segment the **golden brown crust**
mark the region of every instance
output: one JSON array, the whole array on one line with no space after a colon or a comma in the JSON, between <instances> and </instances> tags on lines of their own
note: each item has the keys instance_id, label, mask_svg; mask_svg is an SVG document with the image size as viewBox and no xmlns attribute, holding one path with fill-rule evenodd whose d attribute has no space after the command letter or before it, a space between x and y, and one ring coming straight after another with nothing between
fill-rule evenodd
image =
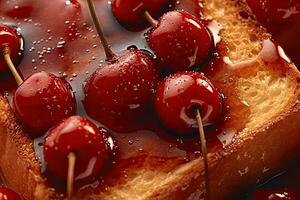
<instances>
[{"instance_id":1,"label":"golden brown crust","mask_svg":"<svg viewBox=\"0 0 300 200\"><path fill-rule=\"evenodd\" d=\"M291 164L295 160L299 160L298 155L294 153L300 151L300 136L299 132L300 124L300 92L299 88L300 76L294 65L287 65L280 69L270 67L262 63L257 69L243 69L235 73L238 78L235 84L242 84L243 79L248 80L262 71L276 80L284 80L287 92L282 95L288 95L284 100L284 109L274 108L274 112L270 114L271 119L264 121L256 127L251 126L246 128L234 139L233 143L220 151L209 155L210 186L211 186L212 199L229 199L261 181L265 180ZM138 169L133 169L127 182L116 185L101 193L90 189L77 194L77 199L179 199L201 199L203 192L203 161L199 159L183 165L175 169L168 164L164 165L165 170L149 168L145 166ZM34 153L32 141L16 121L5 98L0 96L0 165L9 185L23 196L25 200L38 199L60 199L45 185L40 173L40 168ZM206 0L204 8L205 17L209 16L219 22L224 28L220 33L227 50L224 54L234 62L248 59L256 55L261 49L261 41L270 38L263 27L258 24L243 0L230 1L218 0ZM248 18L241 17L240 12L248 12ZM231 94L238 95L238 90ZM260 113L252 113L255 117ZM236 29L239 34L233 34Z\"/></svg>"},{"instance_id":2,"label":"golden brown crust","mask_svg":"<svg viewBox=\"0 0 300 200\"><path fill-rule=\"evenodd\" d=\"M36 182L33 178L32 174L38 173L39 171L35 158L31 141L27 136L25 132L19 127L13 115L5 98L0 97L0 114L1 112L0 121L1 144L0 153L0 165L6 179L7 183L15 188L19 188L18 192L24 195L25 199L33 199L33 192L32 188L36 187Z\"/></svg>"},{"instance_id":3,"label":"golden brown crust","mask_svg":"<svg viewBox=\"0 0 300 200\"><path fill-rule=\"evenodd\" d=\"M235 138L233 143L221 151L209 155L209 164L211 195L212 199L230 199L245 192L256 185L263 182L274 175L279 173L284 169L288 167L296 161L300 159L300 157L296 152L300 152L300 147L299 143L300 137L299 131L300 113L300 98L299 81L300 76L298 71L294 66L290 66L285 73L296 86L294 95L289 105L285 109L285 113L284 111L262 126L251 131L244 131ZM202 160L196 160L183 166L175 171L170 179L166 183L151 194L150 199L199 199L204 189L204 177L199 175L199 169L203 172L203 165Z\"/></svg>"},{"instance_id":4,"label":"golden brown crust","mask_svg":"<svg viewBox=\"0 0 300 200\"><path fill-rule=\"evenodd\" d=\"M298 131L299 127L298 123L300 119L300 104L296 103L293 107L287 114L280 116L275 120L255 131L251 133L245 138L237 138L233 145L216 156L210 156L210 164L209 168L211 193L212 199L231 199L235 196L247 191L248 189L278 173L283 169L291 165L295 160L299 160L299 155L295 153L300 151L299 141L300 137ZM184 166L184 170L180 169L179 175L175 171L172 181L167 182L164 186L155 191L148 199L198 199L201 195L201 191L204 191L203 184L203 176L199 176L199 169L204 169L201 160L197 160L189 164L189 167Z\"/></svg>"}]
</instances>

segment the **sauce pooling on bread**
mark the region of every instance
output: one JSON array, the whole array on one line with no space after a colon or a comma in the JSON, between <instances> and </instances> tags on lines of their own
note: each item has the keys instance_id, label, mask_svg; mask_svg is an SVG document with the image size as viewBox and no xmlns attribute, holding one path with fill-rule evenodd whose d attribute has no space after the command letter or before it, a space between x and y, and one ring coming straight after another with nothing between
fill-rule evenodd
<instances>
[{"instance_id":1,"label":"sauce pooling on bread","mask_svg":"<svg viewBox=\"0 0 300 200\"><path fill-rule=\"evenodd\" d=\"M300 50L299 46L300 44L298 38L300 31L300 0L290 0L286 1L276 0L267 0L263 1L259 0L247 0L248 5L249 5L259 21L265 26L266 26L268 30L280 43L283 46L287 53L292 59L295 64L299 67L300 63L300 56L299 58Z\"/></svg>"},{"instance_id":2,"label":"sauce pooling on bread","mask_svg":"<svg viewBox=\"0 0 300 200\"><path fill-rule=\"evenodd\" d=\"M98 67L103 65L104 52L99 44L97 36L92 24L86 5L73 1L40 1L29 0L25 1L16 1L0 1L0 17L5 24L17 25L25 39L25 48L24 57L19 67L21 73L24 77L28 77L35 72L44 71L50 72L63 77L72 85L77 99L78 115L86 116L82 103L84 96L81 83ZM160 167L167 164L173 167L194 159L200 156L200 149L199 138L193 137L184 138L175 136L162 128L154 113L150 112L142 118L141 122L120 126L120 124L113 124L106 128L110 130L117 146L115 162L111 167L110 171L98 185L113 185L115 181L127 177L126 168L137 167L146 162L153 167ZM215 125L207 129L208 147L212 153L227 147L238 133L245 128L249 114L249 104L246 99L240 99L237 95L232 93L236 87L236 74L241 71L247 73L247 69L257 67L259 62L267 62L275 68L288 64L280 55L278 46L270 41L262 43L262 48L269 44L270 48L265 54L261 54L250 62L234 63L224 62L226 44L221 41L216 47L218 53L214 54L210 61L204 66L203 70L225 96L224 105L224 114ZM102 0L95 2L97 10L102 10L98 14L103 24L107 38L114 49L121 51L132 45L151 51L144 39L144 34L147 30L136 32L130 32L123 29L115 20L106 1ZM10 99L16 88L13 78L8 74L1 74L1 91L7 93ZM182 0L176 7L184 9L199 17L200 8L197 1ZM37 144L35 148L38 158L42 158L41 147ZM50 17L48 13L56 13L60 11L57 15ZM229 67L232 71L226 75L223 70L227 71ZM269 62L271 58L275 62ZM99 122L97 126L103 126Z\"/></svg>"}]
</instances>

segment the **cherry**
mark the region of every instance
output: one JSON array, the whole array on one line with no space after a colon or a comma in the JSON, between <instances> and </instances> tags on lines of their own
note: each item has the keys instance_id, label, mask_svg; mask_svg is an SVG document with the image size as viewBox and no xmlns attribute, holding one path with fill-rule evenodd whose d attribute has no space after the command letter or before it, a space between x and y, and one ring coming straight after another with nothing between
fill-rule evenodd
<instances>
[{"instance_id":1,"label":"cherry","mask_svg":"<svg viewBox=\"0 0 300 200\"><path fill-rule=\"evenodd\" d=\"M281 24L295 22L297 21L299 23L300 18L300 14L298 10L300 5L300 1L298 0L290 0L286 1L278 0L247 0L248 5L252 8L253 12L255 13L259 20L265 24ZM277 28L279 27L275 27L273 28Z\"/></svg>"},{"instance_id":2,"label":"cherry","mask_svg":"<svg viewBox=\"0 0 300 200\"><path fill-rule=\"evenodd\" d=\"M7 47L9 48L10 52L10 57L13 62L16 63L18 59L21 55L23 50L23 40L21 36L16 30L16 29L6 25L0 24L0 53L3 52L4 48ZM0 74L8 70L8 66L3 56L1 56L0 59Z\"/></svg>"},{"instance_id":3,"label":"cherry","mask_svg":"<svg viewBox=\"0 0 300 200\"><path fill-rule=\"evenodd\" d=\"M249 199L250 200L299 200L296 194L293 192L286 189L273 190L267 189L263 189L265 190L259 190L254 193Z\"/></svg>"},{"instance_id":4,"label":"cherry","mask_svg":"<svg viewBox=\"0 0 300 200\"><path fill-rule=\"evenodd\" d=\"M159 118L164 125L171 130L183 135L186 135L194 132L199 131L205 174L205 199L210 199L210 192L208 164L206 140L203 126L211 124L215 122L221 112L222 104L220 95L212 83L202 74L195 72L179 72L166 78L160 85L157 91L155 101L155 109Z\"/></svg>"},{"instance_id":5,"label":"cherry","mask_svg":"<svg viewBox=\"0 0 300 200\"><path fill-rule=\"evenodd\" d=\"M6 188L0 187L0 200L21 200L21 198L17 193L10 189Z\"/></svg>"},{"instance_id":6,"label":"cherry","mask_svg":"<svg viewBox=\"0 0 300 200\"><path fill-rule=\"evenodd\" d=\"M24 19L28 18L30 17L32 12L33 12L33 6L31 5L26 5L19 7L20 6L16 6L10 10L6 12L6 15L13 18Z\"/></svg>"},{"instance_id":7,"label":"cherry","mask_svg":"<svg viewBox=\"0 0 300 200\"><path fill-rule=\"evenodd\" d=\"M45 139L43 149L44 151L45 161L47 165L47 169L58 178L65 180L67 179L69 171L69 159L70 155L75 155L74 182L83 182L85 183L94 181L99 175L111 157L112 152L108 142L107 131L103 128L99 129L90 121L79 116L71 116L49 130Z\"/></svg>"},{"instance_id":8,"label":"cherry","mask_svg":"<svg viewBox=\"0 0 300 200\"><path fill-rule=\"evenodd\" d=\"M35 73L24 82L15 67L13 61L21 52L23 43L21 37L10 27L2 25L0 27L0 49L3 55L0 59L0 70L4 70L8 67L14 76L19 87L15 92L13 99L13 108L17 117L25 127L30 129L35 133L34 136L38 136L42 133L61 120L75 113L76 107L76 102L70 86L66 81L51 74L44 72Z\"/></svg>"},{"instance_id":9,"label":"cherry","mask_svg":"<svg viewBox=\"0 0 300 200\"><path fill-rule=\"evenodd\" d=\"M152 56L148 52L131 47L117 55L113 53L104 37L103 33L95 12L92 1L88 0L90 10L99 36L103 45L107 57L106 62L93 73L88 79L84 88L85 94L85 98L83 102L87 114L94 119L103 123L111 127L115 127L114 125L119 124L128 119L138 119L141 115L145 115L147 109L152 96L160 80L160 75L159 71L155 65Z\"/></svg>"},{"instance_id":10,"label":"cherry","mask_svg":"<svg viewBox=\"0 0 300 200\"><path fill-rule=\"evenodd\" d=\"M203 125L205 126L213 124L220 115L222 108L221 97L217 90L214 86L206 77L199 73L195 72L179 72L166 78L160 85L157 91L155 101L155 109L161 122L168 128L180 134L187 134L195 132L198 128L198 124L195 115L195 110L198 109L201 113Z\"/></svg>"},{"instance_id":11,"label":"cherry","mask_svg":"<svg viewBox=\"0 0 300 200\"><path fill-rule=\"evenodd\" d=\"M87 112L90 117L107 125L115 122L119 123L123 119L137 118L145 114L152 96L156 89L160 80L160 74L151 57L148 53L134 48L130 48L119 55L113 60L106 63L95 71L89 78L85 87L85 94L84 105Z\"/></svg>"},{"instance_id":12,"label":"cherry","mask_svg":"<svg viewBox=\"0 0 300 200\"><path fill-rule=\"evenodd\" d=\"M76 110L76 101L70 85L63 79L56 76L52 74L44 72L40 72L32 75L27 79L19 86L15 92L13 99L13 106L15 113L17 117L24 126L34 132L34 136L38 136L63 119L67 117L75 114Z\"/></svg>"},{"instance_id":13,"label":"cherry","mask_svg":"<svg viewBox=\"0 0 300 200\"><path fill-rule=\"evenodd\" d=\"M148 11L152 16L159 17L163 12L169 6L171 1L169 0L132 0L129 3L128 0L113 0L112 3L112 11L117 20L121 23L125 25L129 28L142 27L144 27L146 23L145 22L144 15L145 11Z\"/></svg>"},{"instance_id":14,"label":"cherry","mask_svg":"<svg viewBox=\"0 0 300 200\"><path fill-rule=\"evenodd\" d=\"M202 22L192 15L184 11L170 11L163 15L157 24L148 14L148 20L154 27L146 34L147 41L149 45L155 53L161 66L167 69L168 71L173 72L193 70L206 60L211 52L214 46L213 38L207 28L203 24Z\"/></svg>"}]
</instances>

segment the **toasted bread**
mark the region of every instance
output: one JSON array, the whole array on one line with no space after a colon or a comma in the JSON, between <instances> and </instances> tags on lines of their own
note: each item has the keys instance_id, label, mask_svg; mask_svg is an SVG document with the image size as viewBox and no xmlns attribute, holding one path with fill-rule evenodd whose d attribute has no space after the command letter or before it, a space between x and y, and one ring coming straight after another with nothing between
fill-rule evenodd
<instances>
[{"instance_id":1,"label":"toasted bread","mask_svg":"<svg viewBox=\"0 0 300 200\"><path fill-rule=\"evenodd\" d=\"M225 122L219 130L225 137L229 130L236 132L234 137L229 136L224 142L223 148L209 147L209 175L211 194L211 200L232 199L259 183L275 175L300 159L296 152L300 151L300 136L299 132L300 124L300 91L299 86L300 74L294 65L288 62L288 59L281 54L286 60L282 59L277 52L282 50L271 42L271 37L257 21L243 0L204 0L203 5L203 17L217 21L223 29L219 33L222 40L218 45L223 47L218 57L226 61L213 71L208 70L207 74L225 95L231 119ZM147 156L138 166L132 165L126 168L126 177L103 189L89 187L76 193L73 199L137 199L141 200L160 199L202 199L204 191L204 172L202 158L195 159L187 163L179 164L171 161L162 161L159 157ZM17 122L5 96L0 98L0 166L8 185L22 195L25 200L38 199L60 199L64 197L50 188L41 174L41 170L34 151L33 143L24 130ZM275 55L275 61L281 62L272 63ZM267 57L271 54L272 58Z\"/></svg>"}]
</instances>

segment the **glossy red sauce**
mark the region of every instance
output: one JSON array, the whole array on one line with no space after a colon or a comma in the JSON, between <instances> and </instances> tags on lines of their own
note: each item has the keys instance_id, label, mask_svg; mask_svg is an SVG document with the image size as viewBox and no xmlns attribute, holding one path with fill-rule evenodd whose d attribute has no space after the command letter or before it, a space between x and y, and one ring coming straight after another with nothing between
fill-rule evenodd
<instances>
[{"instance_id":1,"label":"glossy red sauce","mask_svg":"<svg viewBox=\"0 0 300 200\"><path fill-rule=\"evenodd\" d=\"M2 23L17 26L25 41L25 49L24 56L20 63L19 68L21 75L25 78L35 72L44 70L66 78L72 86L76 96L78 107L78 115L86 116L82 105L83 95L82 85L87 77L104 62L105 55L95 31L85 1L81 2L60 0L43 1L29 0L8 0L0 2L0 19ZM144 121L127 127L117 128L120 132L114 131L117 127L105 127L110 130L115 146L115 156L113 164L108 166L109 170L99 185L110 185L127 176L126 168L134 166L139 167L147 160L152 167L158 167L168 162L173 167L199 157L200 153L199 137L181 138L165 130L158 121L154 113L148 113ZM264 41L263 50L259 56L250 61L232 65L232 64L224 62L225 49L222 43L218 44L216 48L218 53L214 54L204 69L203 69L216 85L220 92L224 93L224 103L223 114L216 125L207 129L208 150L215 153L230 144L236 134L244 128L247 121L240 118L244 115L246 120L249 113L249 107L231 92L234 85L233 77L235 72L255 64L260 59L275 66L285 65L287 61L279 54L277 45L270 41ZM147 30L136 32L130 32L121 27L112 16L109 3L105 0L95 0L95 5L107 39L115 52L119 52L133 45L143 49L149 49L144 38L144 34ZM17 86L11 74L1 74L0 91L11 97ZM198 17L201 9L197 0L182 0L175 3L175 9L184 9ZM34 142L37 156L41 162L43 157L39 143L43 139L36 139ZM217 22L208 22L215 37L218 33ZM224 73L223 69L227 69L232 67L232 73ZM104 125L97 123L99 127ZM42 163L43 172L45 166Z\"/></svg>"},{"instance_id":2,"label":"glossy red sauce","mask_svg":"<svg viewBox=\"0 0 300 200\"><path fill-rule=\"evenodd\" d=\"M93 25L85 2L79 3L61 0L49 1L19 0L21 1L0 1L0 12L1 20L6 24L17 26L24 38L25 42L25 49L24 56L19 66L20 73L25 78L35 72L44 70L65 77L72 86L75 93L78 105L78 114L84 116L86 115L82 105L83 95L82 85L87 77L98 67L103 63L105 56L96 33L93 29ZM119 176L126 176L126 167L130 167L134 163L139 166L146 158L152 158L157 161L150 163L153 165L158 166L168 160L172 160L173 166L192 160L199 156L199 139L195 137L182 139L166 132L160 125L153 113L149 113L148 119L143 123L134 124L133 126L122 128L122 133L111 131L116 147L115 163L110 171L109 176L106 180L107 184L112 180L119 179ZM127 31L117 23L110 11L110 6L107 1L95 1L96 10L100 11L98 15L105 31L106 37L115 52L119 52L125 49L129 46L135 45L140 48L148 48L144 36L145 31L137 32L131 32ZM15 81L9 73L1 76L1 90L11 96L16 88ZM175 4L178 9L184 8L191 11L194 14L199 13L198 7L195 2L183 1L179 4ZM39 145L35 145L38 157L42 157L42 153ZM106 127L109 129L115 129L117 127ZM99 122L97 126L102 126Z\"/></svg>"},{"instance_id":3,"label":"glossy red sauce","mask_svg":"<svg viewBox=\"0 0 300 200\"><path fill-rule=\"evenodd\" d=\"M299 58L300 51L299 47L300 43L298 38L300 33L300 14L299 10L300 2L299 0L284 0L286 1L278 0L263 0L265 1L257 0L247 0L247 2L252 9L257 18L268 30L280 43L284 48L287 53L292 59L295 64L299 67L300 63L300 56Z\"/></svg>"}]
</instances>

